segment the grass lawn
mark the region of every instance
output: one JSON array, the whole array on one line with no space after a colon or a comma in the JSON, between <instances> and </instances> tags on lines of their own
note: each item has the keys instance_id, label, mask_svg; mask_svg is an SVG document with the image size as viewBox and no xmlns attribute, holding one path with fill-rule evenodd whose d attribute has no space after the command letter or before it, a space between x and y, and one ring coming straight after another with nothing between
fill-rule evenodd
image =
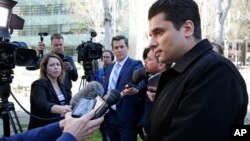
<instances>
[{"instance_id":1,"label":"grass lawn","mask_svg":"<svg viewBox=\"0 0 250 141\"><path fill-rule=\"evenodd\" d=\"M96 130L92 136L88 141L102 141L101 135L98 129L97 132ZM138 141L142 141L140 137L138 135L137 140Z\"/></svg>"},{"instance_id":2,"label":"grass lawn","mask_svg":"<svg viewBox=\"0 0 250 141\"><path fill-rule=\"evenodd\" d=\"M92 136L88 141L102 141L101 135L99 131L100 130L98 130L94 132ZM27 129L28 125L26 124L21 124L23 131L27 131ZM138 141L142 141L140 137L138 135L137 140Z\"/></svg>"}]
</instances>

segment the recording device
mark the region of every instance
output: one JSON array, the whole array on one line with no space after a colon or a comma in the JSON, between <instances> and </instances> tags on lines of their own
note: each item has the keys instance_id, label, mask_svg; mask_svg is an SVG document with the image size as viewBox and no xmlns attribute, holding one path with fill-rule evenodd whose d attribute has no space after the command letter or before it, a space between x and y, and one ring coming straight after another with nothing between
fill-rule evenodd
<instances>
[{"instance_id":1,"label":"recording device","mask_svg":"<svg viewBox=\"0 0 250 141\"><path fill-rule=\"evenodd\" d=\"M133 72L132 79L130 79L130 80L126 82L130 87L134 87L135 88L140 89L140 86L139 88L138 83L142 81L145 77L146 76L146 72L144 68L139 68L137 69Z\"/></svg>"},{"instance_id":2,"label":"recording device","mask_svg":"<svg viewBox=\"0 0 250 141\"><path fill-rule=\"evenodd\" d=\"M98 118L102 116L106 113L109 108L110 107L115 104L121 99L121 95L119 91L114 89L110 90L107 94L106 98L105 98L103 103L98 107L97 108L95 111L95 116L91 119L95 119Z\"/></svg>"},{"instance_id":3,"label":"recording device","mask_svg":"<svg viewBox=\"0 0 250 141\"><path fill-rule=\"evenodd\" d=\"M114 89L108 92L106 98L104 99L101 98L104 92L104 90L102 86L99 82L93 81L91 81L82 89L74 96L70 102L73 108L72 117L80 117L91 111L93 108L96 112L95 115L93 119L97 118L103 115L108 109L111 106L118 102L121 98L120 92Z\"/></svg>"},{"instance_id":4,"label":"recording device","mask_svg":"<svg viewBox=\"0 0 250 141\"><path fill-rule=\"evenodd\" d=\"M94 99L98 96L102 96L104 94L104 90L103 85L96 81L92 81L90 82L83 87L79 92L74 95L70 102L70 104L73 108L74 110L74 108L77 104L82 98L89 99Z\"/></svg>"},{"instance_id":5,"label":"recording device","mask_svg":"<svg viewBox=\"0 0 250 141\"><path fill-rule=\"evenodd\" d=\"M68 62L68 58L65 57L64 53L60 52L59 53L55 53L56 55L60 57L60 59L64 62Z\"/></svg>"},{"instance_id":6,"label":"recording device","mask_svg":"<svg viewBox=\"0 0 250 141\"><path fill-rule=\"evenodd\" d=\"M158 73L152 76L148 79L148 86L157 87L160 77L160 73Z\"/></svg>"},{"instance_id":7,"label":"recording device","mask_svg":"<svg viewBox=\"0 0 250 141\"><path fill-rule=\"evenodd\" d=\"M75 118L80 117L83 115L84 115L89 112L93 109L96 103L96 99L90 99L82 98L77 104L75 108L74 108L72 113L72 117L77 117Z\"/></svg>"},{"instance_id":8,"label":"recording device","mask_svg":"<svg viewBox=\"0 0 250 141\"><path fill-rule=\"evenodd\" d=\"M87 81L92 81L92 74L96 73L95 72L93 64L94 64L93 61L94 60L100 59L102 56L102 50L103 46L99 43L96 43L92 42L93 37L96 37L97 35L96 31L92 30L90 32L91 37L89 41L85 42L82 42L82 44L78 45L77 49L78 53L78 63L82 62L83 68L85 73L85 77Z\"/></svg>"}]
</instances>

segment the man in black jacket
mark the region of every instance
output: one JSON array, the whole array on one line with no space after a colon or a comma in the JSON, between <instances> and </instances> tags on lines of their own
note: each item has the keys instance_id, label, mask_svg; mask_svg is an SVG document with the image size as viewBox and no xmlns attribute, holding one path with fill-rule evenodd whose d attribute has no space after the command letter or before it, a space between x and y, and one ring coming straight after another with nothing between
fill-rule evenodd
<instances>
[{"instance_id":1,"label":"man in black jacket","mask_svg":"<svg viewBox=\"0 0 250 141\"><path fill-rule=\"evenodd\" d=\"M220 141L229 140L229 129L232 124L243 124L247 110L248 96L245 82L236 67L227 59L212 51L212 46L208 40L201 40L201 28L199 12L197 4L192 0L158 0L150 8L148 17L149 21L149 32L151 36L150 45L159 61L163 63L176 63L173 67L162 73L157 89L155 100L151 115L150 124L150 130L148 135L146 141Z\"/></svg>"}]
</instances>

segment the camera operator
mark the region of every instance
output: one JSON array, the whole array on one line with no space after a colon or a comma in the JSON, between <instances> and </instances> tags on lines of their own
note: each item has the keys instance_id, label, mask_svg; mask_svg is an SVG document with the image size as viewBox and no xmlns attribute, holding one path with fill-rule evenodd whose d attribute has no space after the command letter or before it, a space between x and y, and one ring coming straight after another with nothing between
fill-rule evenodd
<instances>
[{"instance_id":1,"label":"camera operator","mask_svg":"<svg viewBox=\"0 0 250 141\"><path fill-rule=\"evenodd\" d=\"M62 35L58 33L54 33L56 34L51 35L51 42L52 52L60 56L63 60L64 61L63 66L65 71L64 84L68 93L72 94L71 90L72 86L72 82L70 81L76 81L78 77L78 75L76 67L73 60L71 56L66 55L64 51L64 39ZM45 47L45 44L43 42L39 42L38 51L44 51Z\"/></svg>"}]
</instances>

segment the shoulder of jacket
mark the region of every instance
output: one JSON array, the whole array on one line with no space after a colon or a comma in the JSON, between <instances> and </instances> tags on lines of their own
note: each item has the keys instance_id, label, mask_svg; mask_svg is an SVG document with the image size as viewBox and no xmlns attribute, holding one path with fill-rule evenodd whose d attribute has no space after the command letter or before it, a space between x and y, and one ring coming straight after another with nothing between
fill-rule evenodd
<instances>
[{"instance_id":1,"label":"shoulder of jacket","mask_svg":"<svg viewBox=\"0 0 250 141\"><path fill-rule=\"evenodd\" d=\"M47 86L49 82L48 80L44 79L37 79L39 80L35 80L32 84L32 86L39 85Z\"/></svg>"}]
</instances>

